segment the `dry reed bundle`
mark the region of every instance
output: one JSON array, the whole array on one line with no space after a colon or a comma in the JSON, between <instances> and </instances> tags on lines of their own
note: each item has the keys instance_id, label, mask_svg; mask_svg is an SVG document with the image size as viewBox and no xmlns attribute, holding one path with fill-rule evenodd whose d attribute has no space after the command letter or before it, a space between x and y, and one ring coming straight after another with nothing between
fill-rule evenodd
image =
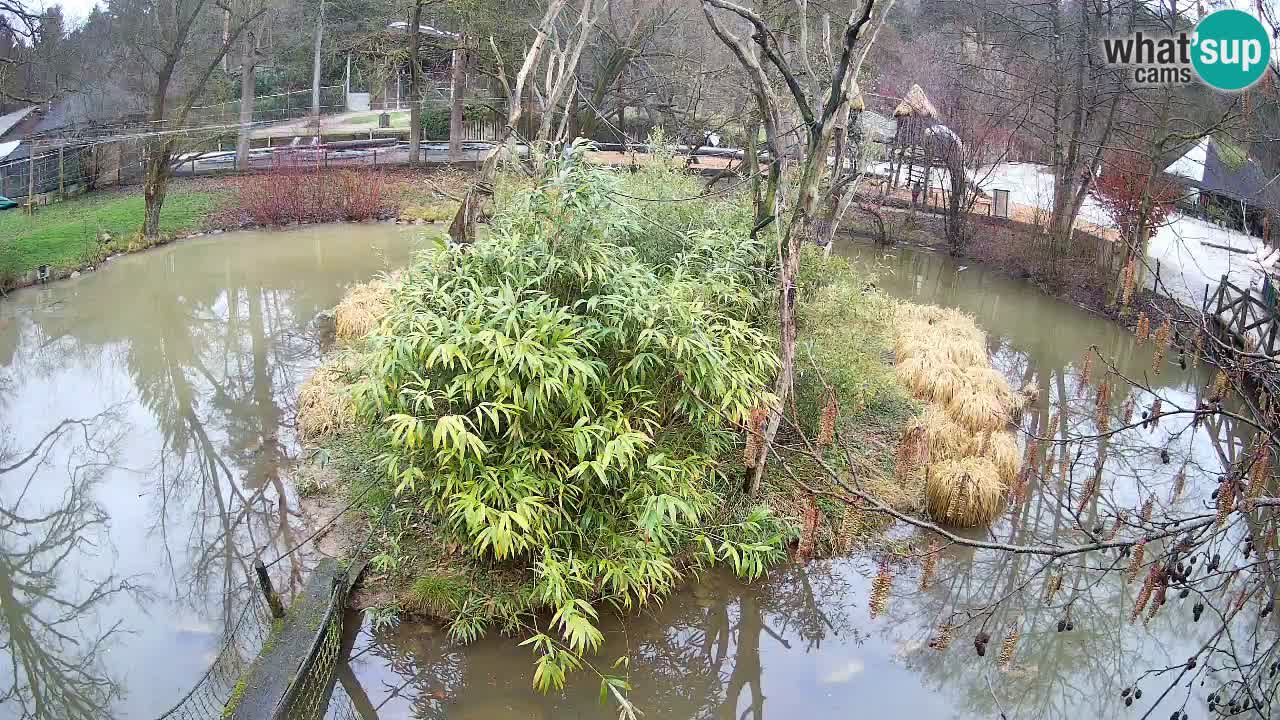
<instances>
[{"instance_id":1,"label":"dry reed bundle","mask_svg":"<svg viewBox=\"0 0 1280 720\"><path fill-rule=\"evenodd\" d=\"M972 441L971 434L963 427L953 421L941 406L934 404L929 404L921 416L916 419L915 425L922 428L928 444L929 457L932 462L951 459L958 459L968 454Z\"/></svg>"},{"instance_id":2,"label":"dry reed bundle","mask_svg":"<svg viewBox=\"0 0 1280 720\"><path fill-rule=\"evenodd\" d=\"M988 524L999 516L1005 495L1005 484L1001 481L999 472L991 460L981 457L970 457L959 460L947 460L931 466L925 490L928 511L936 521L956 527L974 527Z\"/></svg>"},{"instance_id":3,"label":"dry reed bundle","mask_svg":"<svg viewBox=\"0 0 1280 720\"><path fill-rule=\"evenodd\" d=\"M933 402L945 403L964 385L964 374L960 366L945 360L940 360L931 354L907 358L895 367L895 373L899 381L911 391L912 395L918 399Z\"/></svg>"},{"instance_id":4,"label":"dry reed bundle","mask_svg":"<svg viewBox=\"0 0 1280 720\"><path fill-rule=\"evenodd\" d=\"M1002 430L998 431L992 430L973 436L963 455L984 457L990 459L1000 473L1000 477L1008 484L1015 479L1022 463L1022 454L1018 447L1017 439L1012 432Z\"/></svg>"},{"instance_id":5,"label":"dry reed bundle","mask_svg":"<svg viewBox=\"0 0 1280 720\"><path fill-rule=\"evenodd\" d=\"M391 286L384 280L374 280L367 283L358 284L351 288L334 310L337 337L340 341L349 342L361 339L375 329L389 310L391 298Z\"/></svg>"},{"instance_id":6,"label":"dry reed bundle","mask_svg":"<svg viewBox=\"0 0 1280 720\"><path fill-rule=\"evenodd\" d=\"M327 364L319 368L305 381L300 390L298 400L297 423L303 441L312 441L328 437L353 425L356 418L356 411L348 390L349 386L344 379L345 369L337 364Z\"/></svg>"},{"instance_id":7,"label":"dry reed bundle","mask_svg":"<svg viewBox=\"0 0 1280 720\"><path fill-rule=\"evenodd\" d=\"M997 395L972 386L968 386L954 394L946 404L947 411L952 418L974 434L999 428L1004 425L1008 416L1008 406L1001 402Z\"/></svg>"}]
</instances>

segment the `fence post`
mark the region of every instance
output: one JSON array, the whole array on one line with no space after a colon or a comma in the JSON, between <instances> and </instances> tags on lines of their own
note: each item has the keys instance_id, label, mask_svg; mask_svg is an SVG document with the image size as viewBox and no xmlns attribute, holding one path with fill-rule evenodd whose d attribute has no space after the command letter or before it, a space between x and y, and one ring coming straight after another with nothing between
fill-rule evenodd
<instances>
[{"instance_id":1,"label":"fence post","mask_svg":"<svg viewBox=\"0 0 1280 720\"><path fill-rule=\"evenodd\" d=\"M279 619L285 617L285 612L279 596L274 590L266 568L260 559L256 559L254 566L260 588L268 604L273 618Z\"/></svg>"},{"instance_id":2,"label":"fence post","mask_svg":"<svg viewBox=\"0 0 1280 720\"><path fill-rule=\"evenodd\" d=\"M36 143L33 143L30 152L28 167L28 182L27 205L27 210L29 214L33 214L35 209L35 165L34 165L38 147Z\"/></svg>"},{"instance_id":3,"label":"fence post","mask_svg":"<svg viewBox=\"0 0 1280 720\"><path fill-rule=\"evenodd\" d=\"M65 145L59 147L58 155L59 173L59 199L65 199L65 170L64 157Z\"/></svg>"}]
</instances>

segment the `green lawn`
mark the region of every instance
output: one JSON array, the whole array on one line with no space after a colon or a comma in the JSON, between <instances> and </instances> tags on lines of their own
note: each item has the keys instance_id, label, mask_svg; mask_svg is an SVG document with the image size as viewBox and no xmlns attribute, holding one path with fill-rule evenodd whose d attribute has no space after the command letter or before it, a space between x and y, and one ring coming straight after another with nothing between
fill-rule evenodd
<instances>
[{"instance_id":1,"label":"green lawn","mask_svg":"<svg viewBox=\"0 0 1280 720\"><path fill-rule=\"evenodd\" d=\"M354 116L343 121L343 125L376 125L381 112L376 112L364 115ZM392 127L408 127L409 111L394 111L390 113Z\"/></svg>"},{"instance_id":2,"label":"green lawn","mask_svg":"<svg viewBox=\"0 0 1280 720\"><path fill-rule=\"evenodd\" d=\"M123 250L136 235L142 224L144 203L142 195L112 192L95 194L39 208L34 216L28 216L18 208L0 211L0 287L43 263L56 268L73 268L97 260L111 252ZM163 204L161 219L162 234L171 236L198 229L218 204L218 195L210 192L191 192L174 189ZM110 244L101 243L100 238L105 231L114 238Z\"/></svg>"}]
</instances>

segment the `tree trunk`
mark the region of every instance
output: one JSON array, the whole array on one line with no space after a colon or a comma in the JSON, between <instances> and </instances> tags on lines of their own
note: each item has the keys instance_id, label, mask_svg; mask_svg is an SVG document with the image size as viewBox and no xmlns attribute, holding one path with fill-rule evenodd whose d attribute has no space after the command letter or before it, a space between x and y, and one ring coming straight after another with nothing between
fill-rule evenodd
<instances>
[{"instance_id":1,"label":"tree trunk","mask_svg":"<svg viewBox=\"0 0 1280 720\"><path fill-rule=\"evenodd\" d=\"M171 141L162 141L152 148L152 152L148 155L144 186L144 200L145 208L142 232L144 239L151 241L159 239L161 209L166 196L170 169L170 159L172 148Z\"/></svg>"},{"instance_id":2,"label":"tree trunk","mask_svg":"<svg viewBox=\"0 0 1280 720\"><path fill-rule=\"evenodd\" d=\"M410 140L409 160L410 164L419 164L421 157L421 91L420 84L421 70L419 56L422 6L422 2L415 2L411 18L410 37L410 108L409 112Z\"/></svg>"},{"instance_id":3,"label":"tree trunk","mask_svg":"<svg viewBox=\"0 0 1280 720\"><path fill-rule=\"evenodd\" d=\"M321 110L320 85L321 75L321 61L323 37L325 6L324 0L321 0L318 15L314 36L312 86L312 105L311 114L316 124L316 130L319 135L319 118Z\"/></svg>"},{"instance_id":4,"label":"tree trunk","mask_svg":"<svg viewBox=\"0 0 1280 720\"><path fill-rule=\"evenodd\" d=\"M256 55L253 35L246 35L244 56L241 71L241 83L239 124L237 140L236 163L237 169L242 172L249 171L249 158L256 90Z\"/></svg>"},{"instance_id":5,"label":"tree trunk","mask_svg":"<svg viewBox=\"0 0 1280 720\"><path fill-rule=\"evenodd\" d=\"M459 47L453 50L451 58L450 116L449 131L449 162L458 162L462 159L464 110L465 97L467 53L464 39L460 39Z\"/></svg>"}]
</instances>

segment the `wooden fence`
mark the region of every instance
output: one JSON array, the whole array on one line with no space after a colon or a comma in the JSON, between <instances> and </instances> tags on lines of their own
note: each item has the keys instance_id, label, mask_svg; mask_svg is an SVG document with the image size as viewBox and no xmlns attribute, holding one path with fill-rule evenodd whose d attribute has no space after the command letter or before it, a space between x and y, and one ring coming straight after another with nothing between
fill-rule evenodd
<instances>
[{"instance_id":1,"label":"wooden fence","mask_svg":"<svg viewBox=\"0 0 1280 720\"><path fill-rule=\"evenodd\" d=\"M1207 315L1212 316L1223 330L1249 350L1263 352L1273 356L1277 350L1277 338L1280 333L1280 316L1274 303L1253 294L1249 289L1238 287L1223 275L1217 288L1210 294L1207 288L1203 308Z\"/></svg>"}]
</instances>

